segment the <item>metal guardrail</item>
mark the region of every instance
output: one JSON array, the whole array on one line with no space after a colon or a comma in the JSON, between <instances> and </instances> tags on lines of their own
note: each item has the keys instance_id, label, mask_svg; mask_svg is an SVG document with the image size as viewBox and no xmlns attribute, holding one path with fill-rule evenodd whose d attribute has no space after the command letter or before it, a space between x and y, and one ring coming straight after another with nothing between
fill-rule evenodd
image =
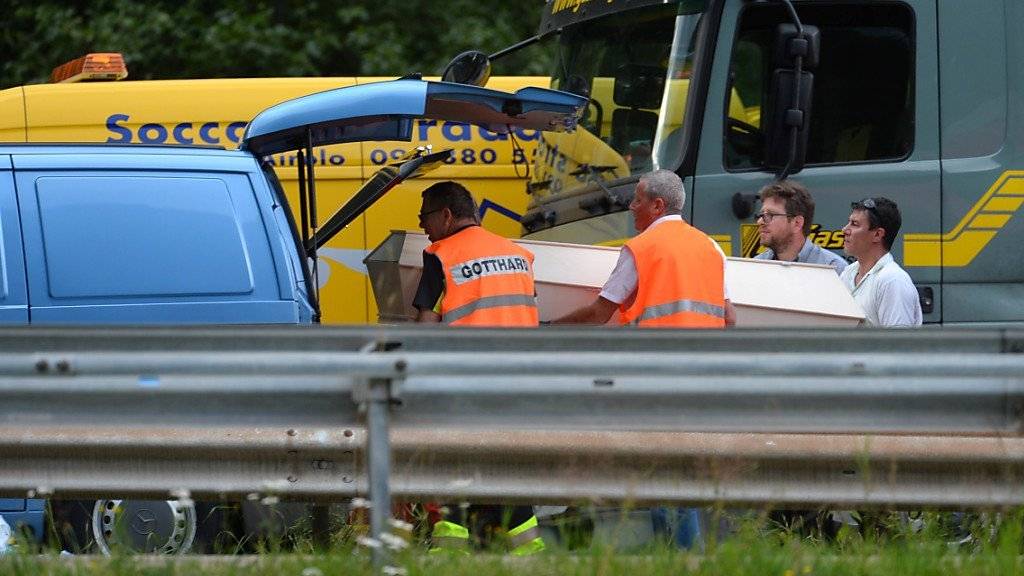
<instances>
[{"instance_id":1,"label":"metal guardrail","mask_svg":"<svg viewBox=\"0 0 1024 576\"><path fill-rule=\"evenodd\" d=\"M0 327L0 349L6 352L45 352L106 351L122 352L184 350L229 352L271 352L359 351L369 342L400 343L403 350L419 352L455 351L474 352L482 350L514 352L644 351L743 352L886 352L983 353L1024 352L1024 329L954 329L927 328L916 330L733 329L724 331L647 330L546 326L540 329L486 329L464 328L449 330L420 325L351 327L325 326L161 327Z\"/></svg>"},{"instance_id":2,"label":"metal guardrail","mask_svg":"<svg viewBox=\"0 0 1024 576\"><path fill-rule=\"evenodd\" d=\"M979 506L1024 504L1024 353L1024 332L972 330L658 331L593 329L485 330L290 327L286 328L28 328L0 329L0 496L162 496L187 490L197 497L239 497L254 493L322 501L369 495L375 503L397 497L494 502L770 502L780 505ZM382 531L387 507L375 507L371 528Z\"/></svg>"},{"instance_id":3,"label":"metal guardrail","mask_svg":"<svg viewBox=\"0 0 1024 576\"><path fill-rule=\"evenodd\" d=\"M500 432L496 431L395 428L390 435L390 490L394 496L412 500L543 503L722 503L740 504L964 507L1024 504L1024 440L1019 438L936 436L560 431ZM197 499L245 498L249 494L315 501L368 497L371 491L366 429L343 430L212 427L192 430L58 427L35 426L30 430L0 426L4 441L1 448L0 494L11 497L52 496L60 498L134 496L164 499L186 491Z\"/></svg>"}]
</instances>

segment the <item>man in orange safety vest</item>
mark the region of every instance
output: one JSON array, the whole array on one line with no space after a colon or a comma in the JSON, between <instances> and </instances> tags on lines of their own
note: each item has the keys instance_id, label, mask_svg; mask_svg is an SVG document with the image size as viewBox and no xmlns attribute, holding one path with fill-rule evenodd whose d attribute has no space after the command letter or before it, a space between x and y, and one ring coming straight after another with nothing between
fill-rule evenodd
<instances>
[{"instance_id":1,"label":"man in orange safety vest","mask_svg":"<svg viewBox=\"0 0 1024 576\"><path fill-rule=\"evenodd\" d=\"M533 255L518 245L480 227L477 205L468 191L458 183L447 181L432 185L423 192L419 222L431 243L423 253L423 272L413 304L419 310L417 320L421 322L443 322L454 326L503 327L537 327L538 320L533 271ZM515 556L533 554L546 548L531 506L474 505L460 510L450 510L433 526L431 539L433 550L468 551L472 544L483 548L501 539Z\"/></svg>"},{"instance_id":2,"label":"man in orange safety vest","mask_svg":"<svg viewBox=\"0 0 1024 576\"><path fill-rule=\"evenodd\" d=\"M611 276L594 302L553 321L552 323L605 324L618 310L621 324L643 327L719 328L734 324L734 312L725 290L725 256L716 243L701 231L685 222L681 215L685 200L685 193L681 179L670 170L658 170L641 176L637 184L630 208L638 235L625 243Z\"/></svg>"}]
</instances>

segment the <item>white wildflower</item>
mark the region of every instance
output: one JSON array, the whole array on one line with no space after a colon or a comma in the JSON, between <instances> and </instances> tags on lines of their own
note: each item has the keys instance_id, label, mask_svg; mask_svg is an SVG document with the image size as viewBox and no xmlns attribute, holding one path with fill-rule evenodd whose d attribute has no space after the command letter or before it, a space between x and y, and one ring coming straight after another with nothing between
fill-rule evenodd
<instances>
[{"instance_id":1,"label":"white wildflower","mask_svg":"<svg viewBox=\"0 0 1024 576\"><path fill-rule=\"evenodd\" d=\"M361 536L357 538L356 543L360 546L377 549L382 547L382 543L380 540L365 536Z\"/></svg>"},{"instance_id":2,"label":"white wildflower","mask_svg":"<svg viewBox=\"0 0 1024 576\"><path fill-rule=\"evenodd\" d=\"M410 545L403 538L389 533L383 533L379 536L381 541L392 550L401 550L408 547Z\"/></svg>"},{"instance_id":3,"label":"white wildflower","mask_svg":"<svg viewBox=\"0 0 1024 576\"><path fill-rule=\"evenodd\" d=\"M398 530L405 532L412 532L414 527L411 523L406 522L399 519L392 518L388 520L390 525L393 529Z\"/></svg>"}]
</instances>

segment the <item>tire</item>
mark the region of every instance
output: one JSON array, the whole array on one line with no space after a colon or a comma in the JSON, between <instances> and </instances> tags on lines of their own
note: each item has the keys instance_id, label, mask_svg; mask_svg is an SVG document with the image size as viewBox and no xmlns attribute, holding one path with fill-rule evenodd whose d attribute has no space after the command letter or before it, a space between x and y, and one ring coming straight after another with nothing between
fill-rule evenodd
<instances>
[{"instance_id":1,"label":"tire","mask_svg":"<svg viewBox=\"0 0 1024 576\"><path fill-rule=\"evenodd\" d=\"M92 514L91 528L99 551L108 556L115 550L133 553L152 553L174 555L187 553L192 548L197 528L195 504L187 500L105 500L96 501Z\"/></svg>"}]
</instances>

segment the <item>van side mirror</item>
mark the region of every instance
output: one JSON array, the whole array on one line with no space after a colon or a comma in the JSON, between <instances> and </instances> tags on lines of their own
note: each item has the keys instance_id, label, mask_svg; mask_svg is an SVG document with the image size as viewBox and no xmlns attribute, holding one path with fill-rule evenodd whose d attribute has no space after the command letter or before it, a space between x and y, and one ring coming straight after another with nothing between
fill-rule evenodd
<instances>
[{"instance_id":1,"label":"van side mirror","mask_svg":"<svg viewBox=\"0 0 1024 576\"><path fill-rule=\"evenodd\" d=\"M490 77L491 69L489 56L482 52L473 50L461 53L451 60L442 74L442 81L477 86L481 87L485 86Z\"/></svg>"},{"instance_id":2,"label":"van side mirror","mask_svg":"<svg viewBox=\"0 0 1024 576\"><path fill-rule=\"evenodd\" d=\"M807 141L810 130L810 119L814 77L811 71L818 63L820 48L820 33L816 26L803 26L802 35L794 24L780 24L776 30L774 65L767 102L765 127L766 165L778 169L781 178L801 170L805 162Z\"/></svg>"}]
</instances>

